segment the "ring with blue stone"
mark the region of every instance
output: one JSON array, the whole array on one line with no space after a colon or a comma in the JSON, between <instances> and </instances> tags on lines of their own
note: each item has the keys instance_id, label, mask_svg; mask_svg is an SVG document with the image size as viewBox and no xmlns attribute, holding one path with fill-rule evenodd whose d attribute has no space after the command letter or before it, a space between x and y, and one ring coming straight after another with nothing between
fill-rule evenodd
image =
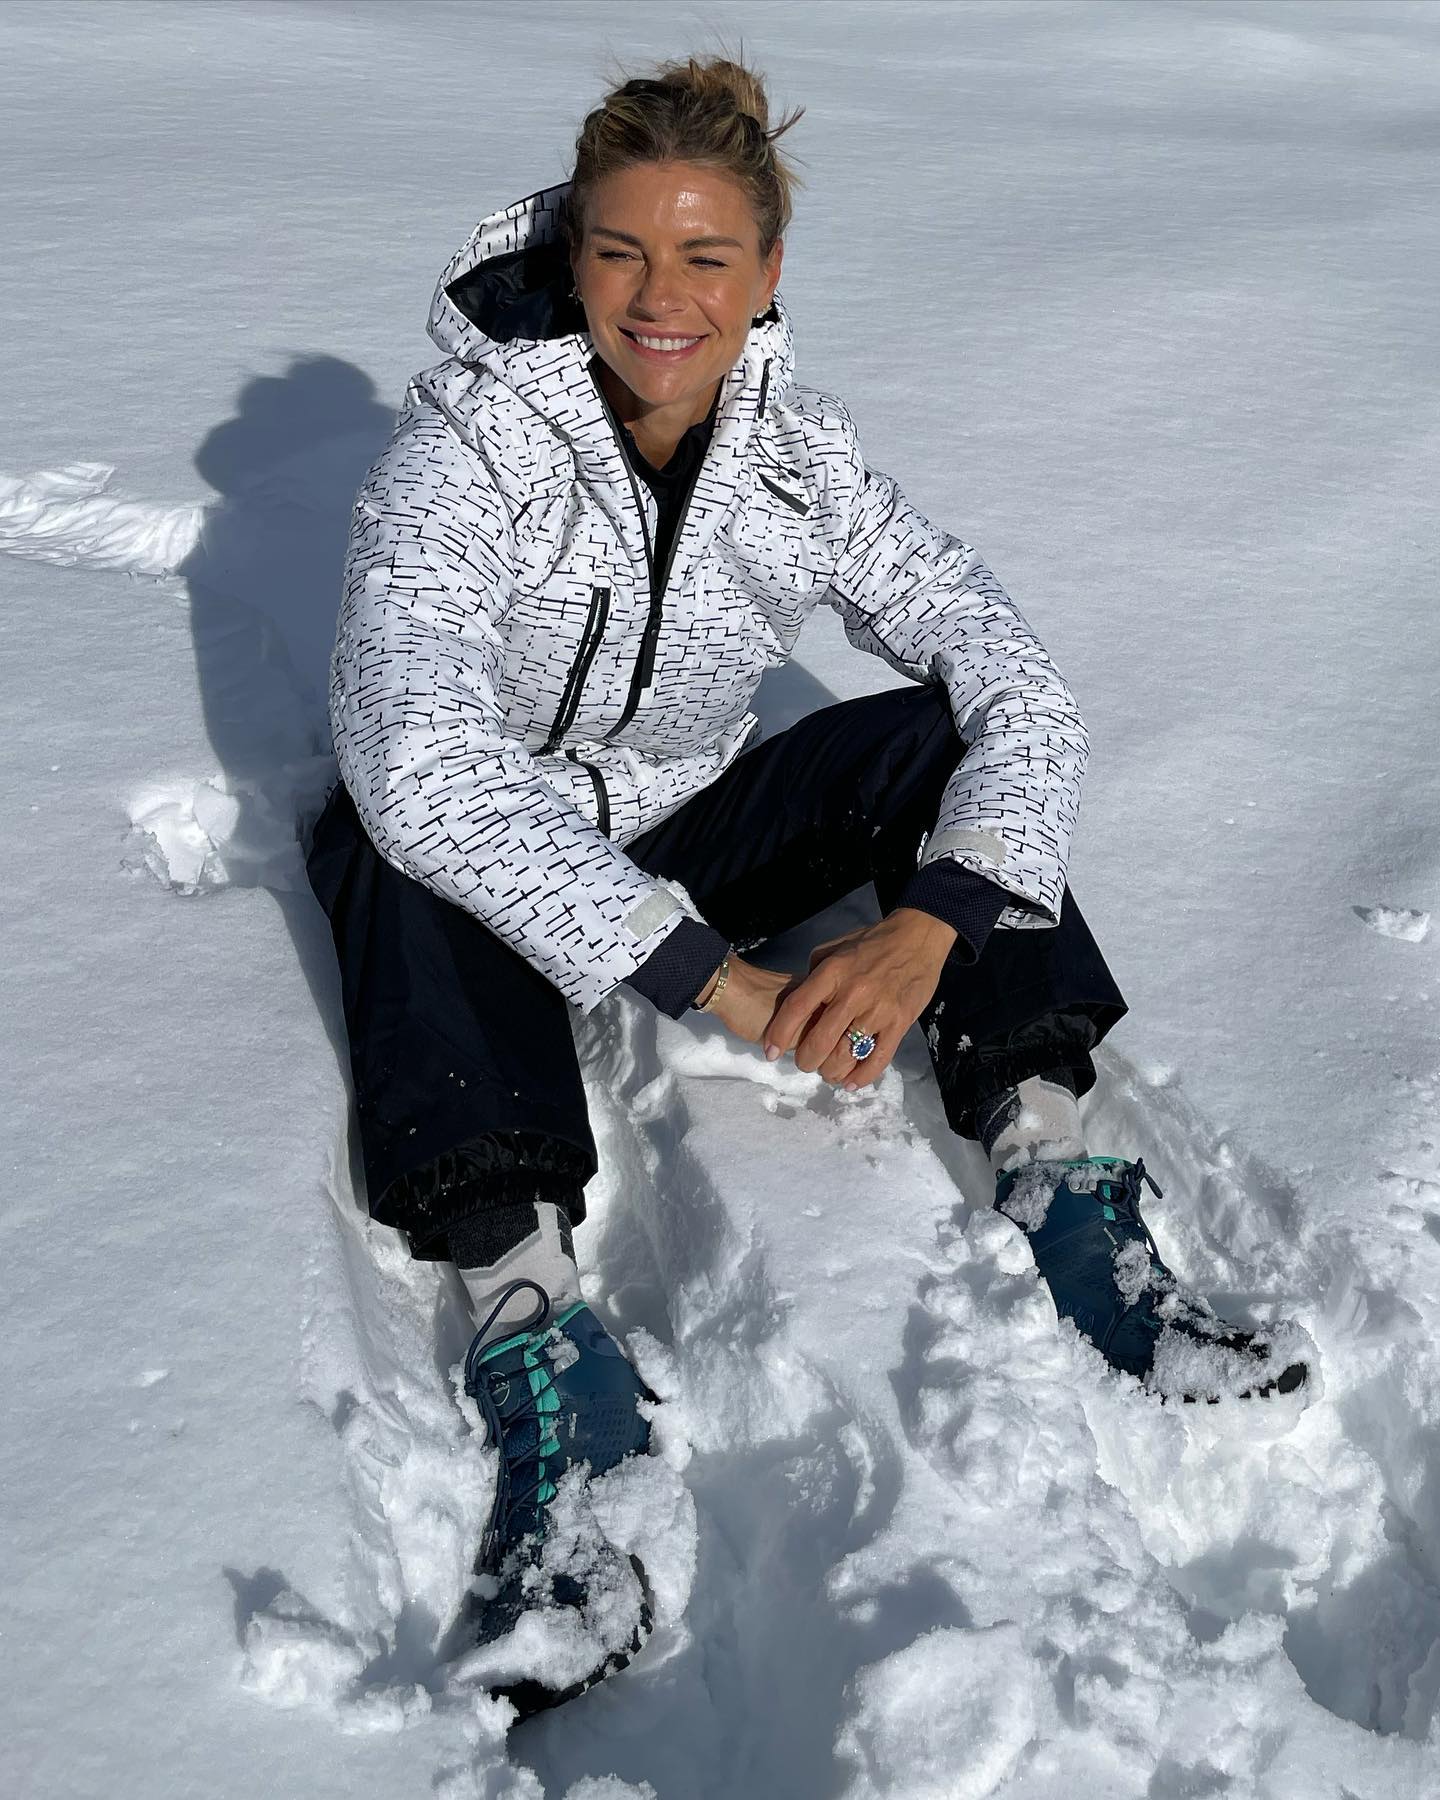
<instances>
[{"instance_id":1,"label":"ring with blue stone","mask_svg":"<svg viewBox=\"0 0 1440 1800\"><path fill-rule=\"evenodd\" d=\"M846 1034L850 1042L854 1058L858 1061L867 1058L876 1048L876 1039L873 1034L850 1028Z\"/></svg>"}]
</instances>

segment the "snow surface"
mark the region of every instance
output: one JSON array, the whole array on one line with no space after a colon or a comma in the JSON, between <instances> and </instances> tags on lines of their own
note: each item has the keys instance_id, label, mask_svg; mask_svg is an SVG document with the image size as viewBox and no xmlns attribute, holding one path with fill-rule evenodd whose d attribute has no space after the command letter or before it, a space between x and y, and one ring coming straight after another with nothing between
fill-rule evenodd
<instances>
[{"instance_id":1,"label":"snow surface","mask_svg":"<svg viewBox=\"0 0 1440 1800\"><path fill-rule=\"evenodd\" d=\"M1440 8L1405 4L706 5L9 4L0 10L1 563L7 1145L0 1786L16 1796L627 1800L1427 1796L1440 1791L1440 1201L1435 696L1440 647L1433 541ZM744 41L805 118L790 139L807 164L784 280L804 378L852 404L871 460L987 556L1070 675L1096 739L1072 880L1131 1002L1084 1109L1093 1153L1143 1156L1165 1191L1145 1211L1179 1278L1252 1324L1294 1316L1321 1348L1326 1392L1310 1410L1160 1407L1056 1323L975 1149L947 1135L918 1038L873 1093L850 1096L620 993L582 1033L603 1166L578 1244L589 1291L658 1394L666 1455L645 1520L672 1615L627 1674L523 1728L436 1664L435 1644L463 1594L494 1471L451 1378L468 1336L459 1285L365 1221L355 1193L334 966L294 839L330 777L321 699L350 497L416 367L432 281L476 217L564 174L575 123L604 89L607 64L711 45L715 26ZM891 679L820 619L764 697L768 726ZM862 895L773 953L802 968L808 943L865 915Z\"/></svg>"}]
</instances>

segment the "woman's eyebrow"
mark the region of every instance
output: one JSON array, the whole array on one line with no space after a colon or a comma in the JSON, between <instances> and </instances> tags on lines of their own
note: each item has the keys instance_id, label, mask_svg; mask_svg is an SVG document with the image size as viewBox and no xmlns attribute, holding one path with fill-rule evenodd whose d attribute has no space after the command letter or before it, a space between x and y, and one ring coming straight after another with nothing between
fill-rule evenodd
<instances>
[{"instance_id":1,"label":"woman's eyebrow","mask_svg":"<svg viewBox=\"0 0 1440 1800\"><path fill-rule=\"evenodd\" d=\"M739 241L731 237L712 235L694 237L683 240L680 247L686 249L719 246L745 247ZM643 247L642 240L634 235L610 228L597 225L590 228L595 235L603 235L637 247Z\"/></svg>"}]
</instances>

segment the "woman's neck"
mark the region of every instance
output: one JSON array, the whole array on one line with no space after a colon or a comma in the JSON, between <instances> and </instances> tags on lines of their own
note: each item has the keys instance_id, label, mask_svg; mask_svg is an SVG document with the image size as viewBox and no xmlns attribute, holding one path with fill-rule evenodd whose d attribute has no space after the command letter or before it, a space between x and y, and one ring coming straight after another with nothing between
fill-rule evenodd
<instances>
[{"instance_id":1,"label":"woman's neck","mask_svg":"<svg viewBox=\"0 0 1440 1800\"><path fill-rule=\"evenodd\" d=\"M719 387L719 382L699 397L659 407L649 407L604 363L597 358L596 380L616 416L628 429L641 455L655 468L661 469L669 462L686 431L707 417Z\"/></svg>"}]
</instances>

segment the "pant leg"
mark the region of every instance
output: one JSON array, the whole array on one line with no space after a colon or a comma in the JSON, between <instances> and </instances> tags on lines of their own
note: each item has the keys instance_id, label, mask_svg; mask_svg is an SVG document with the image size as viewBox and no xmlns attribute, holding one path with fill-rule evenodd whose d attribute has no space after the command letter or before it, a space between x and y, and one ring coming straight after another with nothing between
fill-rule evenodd
<instances>
[{"instance_id":1,"label":"pant leg","mask_svg":"<svg viewBox=\"0 0 1440 1800\"><path fill-rule=\"evenodd\" d=\"M416 1255L446 1255L446 1228L474 1212L482 1195L497 1205L540 1189L564 1206L574 1223L585 1216L581 1188L598 1167L567 1005L557 989L478 921L386 863L367 838L347 791L338 784L317 823L306 863L311 885L329 917L338 956L370 1215L408 1232Z\"/></svg>"},{"instance_id":2,"label":"pant leg","mask_svg":"<svg viewBox=\"0 0 1440 1800\"><path fill-rule=\"evenodd\" d=\"M974 966L947 963L934 996L917 1021L925 1035L950 1127L963 1137L977 1138L976 1112L986 1099L1032 1075L1068 1069L1078 1096L1096 1084L1092 1051L1129 1010L1068 887L1057 926L1032 929L994 929Z\"/></svg>"},{"instance_id":3,"label":"pant leg","mask_svg":"<svg viewBox=\"0 0 1440 1800\"><path fill-rule=\"evenodd\" d=\"M941 792L963 749L940 690L916 685L828 705L743 753L708 787L685 802L673 815L626 845L627 853L647 871L682 882L708 921L744 950L804 921L893 864L914 872L921 840L934 823Z\"/></svg>"},{"instance_id":4,"label":"pant leg","mask_svg":"<svg viewBox=\"0 0 1440 1800\"><path fill-rule=\"evenodd\" d=\"M342 785L331 793L307 860L311 884L330 917L340 967L371 1216L409 1232L416 1254L445 1255L445 1228L548 1178L574 1223L585 1216L580 1189L598 1166L565 1002L553 985L469 915L395 870L373 849ZM962 748L941 691L916 685L824 708L744 754L716 781L626 848L642 868L682 881L708 919L743 949L800 923L869 880L887 911L910 873ZM951 1124L971 1136L976 1100L1013 1080L1062 1064L1074 1070L1080 1093L1094 1083L1089 1051L1126 1009L1072 899L1067 896L1059 928L993 934L976 966L948 966L923 1021Z\"/></svg>"},{"instance_id":5,"label":"pant leg","mask_svg":"<svg viewBox=\"0 0 1440 1800\"><path fill-rule=\"evenodd\" d=\"M923 838L932 829L946 783L965 752L941 689L916 685L825 707L742 755L708 788L626 848L650 872L680 880L708 920L742 950L803 921L866 881L873 881L882 911L889 912L916 866ZM976 1105L989 1095L1032 1074L1068 1067L1081 1095L1095 1083L1091 1051L1128 1009L1071 894L1066 893L1056 927L993 930L975 965L947 962L934 997L920 1017L952 1129L974 1137Z\"/></svg>"}]
</instances>

